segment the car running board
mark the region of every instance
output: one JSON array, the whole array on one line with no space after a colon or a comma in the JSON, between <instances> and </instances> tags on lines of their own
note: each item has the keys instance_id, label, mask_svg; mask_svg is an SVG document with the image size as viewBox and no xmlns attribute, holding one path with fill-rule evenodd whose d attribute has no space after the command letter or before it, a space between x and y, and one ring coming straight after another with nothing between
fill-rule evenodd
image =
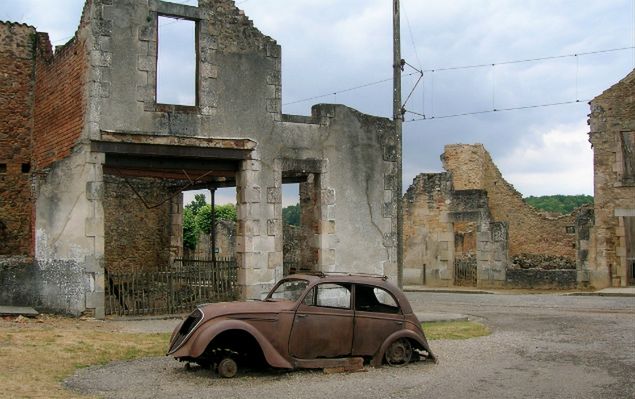
<instances>
[{"instance_id":1,"label":"car running board","mask_svg":"<svg viewBox=\"0 0 635 399\"><path fill-rule=\"evenodd\" d=\"M328 372L349 372L362 370L364 367L362 357L345 357L347 358L315 359L294 359L294 365L296 368L323 369Z\"/></svg>"}]
</instances>

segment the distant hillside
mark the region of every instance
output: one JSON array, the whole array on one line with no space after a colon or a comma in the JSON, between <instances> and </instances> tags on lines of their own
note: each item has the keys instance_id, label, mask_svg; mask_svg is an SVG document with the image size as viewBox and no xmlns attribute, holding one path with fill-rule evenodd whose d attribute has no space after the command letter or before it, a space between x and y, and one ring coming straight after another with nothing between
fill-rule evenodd
<instances>
[{"instance_id":1,"label":"distant hillside","mask_svg":"<svg viewBox=\"0 0 635 399\"><path fill-rule=\"evenodd\" d=\"M593 204L593 196L587 195L549 195L547 196L530 196L523 199L530 205L540 210L550 212L566 214L570 213L575 209L585 204Z\"/></svg>"}]
</instances>

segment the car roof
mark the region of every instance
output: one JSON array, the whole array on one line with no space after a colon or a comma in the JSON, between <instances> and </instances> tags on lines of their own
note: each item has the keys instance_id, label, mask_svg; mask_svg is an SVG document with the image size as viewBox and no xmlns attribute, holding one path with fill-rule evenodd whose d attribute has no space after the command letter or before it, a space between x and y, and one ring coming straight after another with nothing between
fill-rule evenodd
<instances>
[{"instance_id":1,"label":"car roof","mask_svg":"<svg viewBox=\"0 0 635 399\"><path fill-rule=\"evenodd\" d=\"M401 307L404 313L408 313L412 312L409 302L401 290L395 285L388 281L387 276L365 274L343 273L323 273L319 272L308 274L294 274L286 276L285 279L301 279L308 280L311 285L319 283L340 283L359 284L375 286L385 289L395 296Z\"/></svg>"}]
</instances>

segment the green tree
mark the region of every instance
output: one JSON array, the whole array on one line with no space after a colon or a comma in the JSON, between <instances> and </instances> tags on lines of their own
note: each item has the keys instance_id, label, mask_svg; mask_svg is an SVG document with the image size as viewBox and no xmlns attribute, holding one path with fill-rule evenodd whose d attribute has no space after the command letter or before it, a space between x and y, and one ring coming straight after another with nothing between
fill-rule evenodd
<instances>
[{"instance_id":1,"label":"green tree","mask_svg":"<svg viewBox=\"0 0 635 399\"><path fill-rule=\"evenodd\" d=\"M292 205L286 207L282 209L282 213L283 223L290 225L299 226L300 224L300 204L296 204Z\"/></svg>"},{"instance_id":2,"label":"green tree","mask_svg":"<svg viewBox=\"0 0 635 399\"><path fill-rule=\"evenodd\" d=\"M195 249L197 241L198 231L196 227L195 215L191 209L185 206L183 216L183 244L185 248L191 249Z\"/></svg>"},{"instance_id":3,"label":"green tree","mask_svg":"<svg viewBox=\"0 0 635 399\"><path fill-rule=\"evenodd\" d=\"M206 199L204 194L195 194L194 199L188 205L184 206L192 211L193 215L196 215L202 207L203 207L207 204Z\"/></svg>"},{"instance_id":4,"label":"green tree","mask_svg":"<svg viewBox=\"0 0 635 399\"><path fill-rule=\"evenodd\" d=\"M211 232L211 205L207 204L201 207L195 217L197 230L208 234ZM224 220L235 221L237 220L236 207L232 204L227 204L223 205L215 205L215 220Z\"/></svg>"},{"instance_id":5,"label":"green tree","mask_svg":"<svg viewBox=\"0 0 635 399\"><path fill-rule=\"evenodd\" d=\"M553 212L565 214L570 213L575 209L586 204L593 204L593 197L589 195L551 195L547 196L531 196L524 198L527 203L537 209L549 212Z\"/></svg>"}]
</instances>

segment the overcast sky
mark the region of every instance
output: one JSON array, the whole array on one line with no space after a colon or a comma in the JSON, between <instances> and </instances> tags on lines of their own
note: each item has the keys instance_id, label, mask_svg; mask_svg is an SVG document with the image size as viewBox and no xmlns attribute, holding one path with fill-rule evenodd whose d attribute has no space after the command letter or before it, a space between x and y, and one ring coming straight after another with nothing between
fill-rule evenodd
<instances>
[{"instance_id":1,"label":"overcast sky","mask_svg":"<svg viewBox=\"0 0 635 399\"><path fill-rule=\"evenodd\" d=\"M442 171L440 156L446 143L483 143L506 178L524 195L567 194L592 194L592 154L587 134L588 101L620 80L635 67L635 0L451 0L402 0L402 57L416 68L425 70L423 84L418 86L406 108L415 112L406 115L407 120L425 118L404 124L404 191L418 173ZM392 109L392 83L388 81L357 90L340 92L346 89L390 78L392 74L392 0L237 0L238 5L262 32L276 39L282 47L283 86L283 113L308 114L312 104L321 102L346 104L363 112L389 117ZM54 44L63 44L75 32L84 0L0 0L0 19L28 23L49 34ZM451 117L458 114L576 101L572 104ZM620 48L631 49L516 63L505 62L604 51ZM403 81L404 100L414 85L417 75L405 75ZM486 65L482 67L441 70L446 67ZM220 202L233 201L227 194L220 194ZM309 101L297 102L306 98L337 92ZM196 5L196 0L181 0L176 2ZM407 68L405 74L415 71Z\"/></svg>"}]
</instances>

